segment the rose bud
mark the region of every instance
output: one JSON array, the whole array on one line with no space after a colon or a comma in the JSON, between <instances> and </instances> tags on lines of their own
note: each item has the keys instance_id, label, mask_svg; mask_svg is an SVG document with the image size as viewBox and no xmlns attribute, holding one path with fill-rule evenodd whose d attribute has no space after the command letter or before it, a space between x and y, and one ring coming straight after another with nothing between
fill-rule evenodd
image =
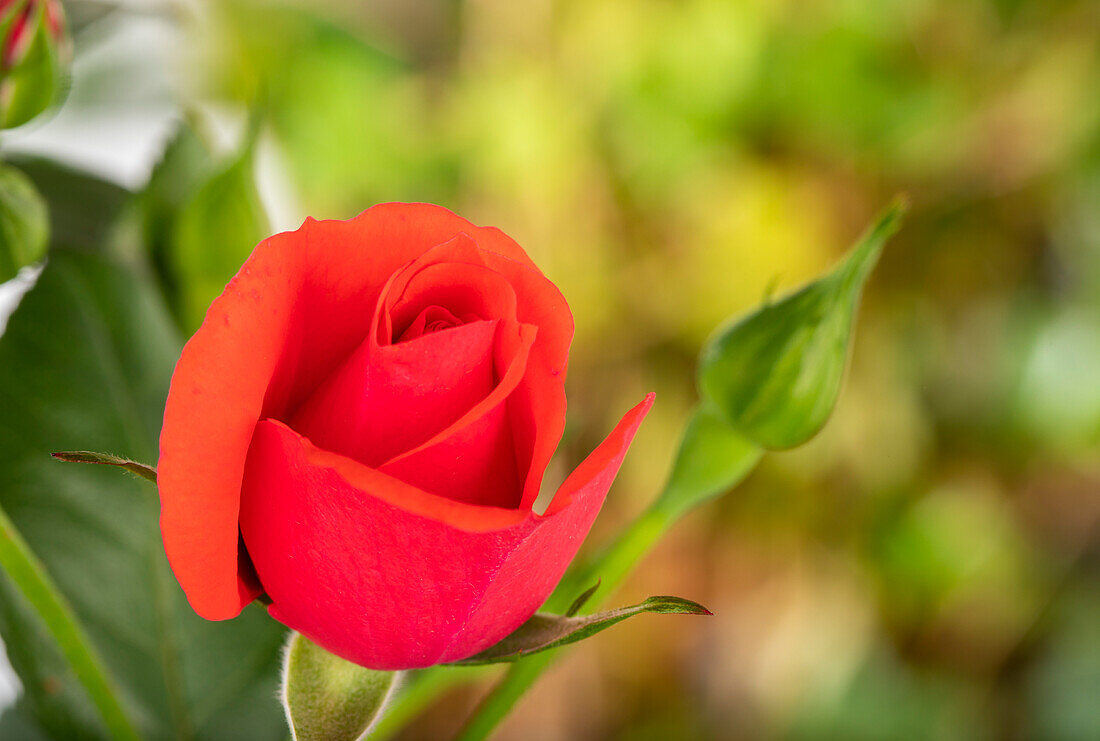
<instances>
[{"instance_id":1,"label":"rose bud","mask_svg":"<svg viewBox=\"0 0 1100 741\"><path fill-rule=\"evenodd\" d=\"M8 24L0 53L0 69L6 72L14 67L25 57L34 36L34 29L30 26L38 10L36 0L28 0L21 10L15 9L16 0L0 0L0 13L10 13Z\"/></svg>"},{"instance_id":2,"label":"rose bud","mask_svg":"<svg viewBox=\"0 0 1100 741\"><path fill-rule=\"evenodd\" d=\"M260 244L206 314L205 321L183 350L171 383L160 441L159 478L163 537L169 561L194 610L208 619L230 619L263 593L272 616L337 655L374 669L422 667L466 658L500 641L534 613L554 588L590 528L653 396L636 406L562 484L543 515L532 511L544 473L564 430L566 404L563 382L574 323L564 298L518 245L497 229L478 227L438 206L386 203L347 221L306 221L298 231L275 235Z\"/></svg>"},{"instance_id":3,"label":"rose bud","mask_svg":"<svg viewBox=\"0 0 1100 741\"><path fill-rule=\"evenodd\" d=\"M9 128L21 125L45 110L58 98L64 87L63 83L64 71L71 56L70 42L66 32L63 9L59 0L0 0L0 128Z\"/></svg>"}]
</instances>

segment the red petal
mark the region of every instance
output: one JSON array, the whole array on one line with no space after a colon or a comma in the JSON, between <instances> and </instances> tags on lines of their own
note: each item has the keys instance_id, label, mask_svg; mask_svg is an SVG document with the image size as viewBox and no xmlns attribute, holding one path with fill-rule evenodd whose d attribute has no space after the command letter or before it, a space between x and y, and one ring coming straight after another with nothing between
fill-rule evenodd
<instances>
[{"instance_id":1,"label":"red petal","mask_svg":"<svg viewBox=\"0 0 1100 741\"><path fill-rule=\"evenodd\" d=\"M517 315L515 292L501 275L483 266L449 262L430 265L419 270L410 280L389 312L391 336L400 336L412 325L416 318L427 307L434 305L445 307L450 313L462 316L474 316L484 319L503 319L514 321Z\"/></svg>"},{"instance_id":2,"label":"red petal","mask_svg":"<svg viewBox=\"0 0 1100 741\"><path fill-rule=\"evenodd\" d=\"M493 357L499 321L478 321L445 331L426 335L412 341L381 347L367 340L311 396L289 422L291 427L309 438L317 446L374 467L426 441L462 417L490 394L496 384Z\"/></svg>"},{"instance_id":3,"label":"red petal","mask_svg":"<svg viewBox=\"0 0 1100 741\"><path fill-rule=\"evenodd\" d=\"M57 41L64 37L64 11L60 0L46 0L45 11L46 9L46 19L48 26L50 32Z\"/></svg>"},{"instance_id":4,"label":"red petal","mask_svg":"<svg viewBox=\"0 0 1100 741\"><path fill-rule=\"evenodd\" d=\"M527 471L520 507L529 510L537 497L544 474L564 431L566 411L565 381L569 347L574 332L573 318L560 291L539 272L519 262L490 253L484 255L486 265L506 277L519 298L517 318L521 322L539 327L539 335L528 362L528 371L509 401L511 423L518 451L526 451L517 460L518 470Z\"/></svg>"},{"instance_id":5,"label":"red petal","mask_svg":"<svg viewBox=\"0 0 1100 741\"><path fill-rule=\"evenodd\" d=\"M460 419L425 443L398 456L381 467L383 472L438 495L470 503L512 508L518 507L521 489L513 439L507 414L508 398L523 377L530 351L536 336L536 326L502 322L498 332L495 364L501 380L491 392Z\"/></svg>"},{"instance_id":6,"label":"red petal","mask_svg":"<svg viewBox=\"0 0 1100 741\"><path fill-rule=\"evenodd\" d=\"M497 572L476 609L470 615L463 630L440 661L454 661L484 650L512 632L537 609L551 593L587 535L616 476L638 428L652 406L654 398L652 393L628 412L608 436L574 471L561 486L544 516L535 516L542 529L536 529L512 552ZM523 603L526 617L514 621L510 609L517 599Z\"/></svg>"},{"instance_id":7,"label":"red petal","mask_svg":"<svg viewBox=\"0 0 1100 741\"><path fill-rule=\"evenodd\" d=\"M460 233L469 234L487 249L513 260L540 277L518 246L495 229L478 228L443 208L422 204L386 204L369 209L351 221L308 221L296 232L280 234L262 242L208 312L204 324L186 346L174 373L165 413L158 470L162 509L161 525L169 560L194 609L206 618L223 619L236 615L258 592L249 581L249 564L238 556L238 513L245 458L257 419L287 416L306 390L314 390L369 332L371 315L385 282L399 267Z\"/></svg>"},{"instance_id":8,"label":"red petal","mask_svg":"<svg viewBox=\"0 0 1100 741\"><path fill-rule=\"evenodd\" d=\"M552 591L591 526L639 423L652 403L652 395L632 410L564 485L553 513L542 517L526 512L465 504L434 496L370 468L318 448L279 422L258 423L250 451L241 507L241 531L266 591L273 601L270 614L341 657L377 669L405 669L461 659L496 643L526 620Z\"/></svg>"},{"instance_id":9,"label":"red petal","mask_svg":"<svg viewBox=\"0 0 1100 741\"><path fill-rule=\"evenodd\" d=\"M397 342L405 342L416 339L425 334L448 328L456 327L477 320L477 318L461 319L443 307L436 305L431 305L424 308L397 340Z\"/></svg>"},{"instance_id":10,"label":"red petal","mask_svg":"<svg viewBox=\"0 0 1100 741\"><path fill-rule=\"evenodd\" d=\"M447 286L455 284L443 271L457 271L461 265L484 266L505 279L516 297L515 304L506 303L493 308L497 316L510 316L540 329L531 353L527 372L509 401L508 413L517 452L517 469L524 477L520 506L529 510L537 497L543 476L564 431L566 408L564 385L569 348L574 330L572 316L560 291L525 259L521 260L482 247L464 234L428 252L394 278L383 307L376 315L372 336L383 342L402 331L401 322L412 322L416 311L431 303L460 300L461 296L446 297ZM506 294L486 289L479 293L483 299L501 301ZM403 302L412 303L412 308L400 313ZM417 296L416 285L425 293L414 300L409 296ZM464 306L448 305L452 311ZM397 325L391 326L391 311Z\"/></svg>"}]
</instances>

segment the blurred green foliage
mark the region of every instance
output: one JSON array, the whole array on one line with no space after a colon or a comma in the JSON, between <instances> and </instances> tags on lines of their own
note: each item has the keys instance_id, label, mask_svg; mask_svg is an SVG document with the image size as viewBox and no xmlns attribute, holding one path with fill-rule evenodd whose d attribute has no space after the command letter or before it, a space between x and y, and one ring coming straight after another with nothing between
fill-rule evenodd
<instances>
[{"instance_id":1,"label":"blurred green foliage","mask_svg":"<svg viewBox=\"0 0 1100 741\"><path fill-rule=\"evenodd\" d=\"M261 139L285 166L300 216L347 218L379 200L431 200L514 236L566 294L578 322L569 382L570 424L561 452L562 473L600 440L619 412L653 389L659 396L592 537L603 542L654 496L673 458L677 436L696 401L693 383L697 350L720 321L827 270L893 193L910 193L913 209L867 287L848 379L834 418L813 444L768 458L742 487L682 522L623 589L623 604L664 584L718 613L706 626L674 632L656 621L627 624L576 651L543 681L500 730L500 738L667 738L675 732L701 738L1090 738L1100 736L1100 534L1100 6L1091 0L537 0L396 0L278 3L224 0L172 18L186 36L179 107L202 119L210 110L263 111ZM176 275L177 209L231 162L198 125L176 143L149 188L124 236L148 249L182 327L196 321ZM51 187L51 169L20 161L49 203L55 242L80 248L93 232L79 228L88 204L117 197ZM405 732L408 738L454 734L478 693L459 688ZM239 254L229 241L204 275L204 291L228 277ZM94 21L101 26L126 19L120 11Z\"/></svg>"},{"instance_id":2,"label":"blurred green foliage","mask_svg":"<svg viewBox=\"0 0 1100 741\"><path fill-rule=\"evenodd\" d=\"M46 250L48 238L48 218L46 206L28 178L16 168L8 166L0 166L0 282L9 280L17 275L20 269L42 258Z\"/></svg>"},{"instance_id":3,"label":"blurred green foliage","mask_svg":"<svg viewBox=\"0 0 1100 741\"><path fill-rule=\"evenodd\" d=\"M191 333L200 326L208 306L224 289L227 275L232 277L259 241L269 235L270 228L254 182L253 142L249 141L229 163L200 184L183 202L176 213L172 214L172 230L168 240L168 258L172 263L168 272L177 288L177 309L185 332Z\"/></svg>"}]
</instances>

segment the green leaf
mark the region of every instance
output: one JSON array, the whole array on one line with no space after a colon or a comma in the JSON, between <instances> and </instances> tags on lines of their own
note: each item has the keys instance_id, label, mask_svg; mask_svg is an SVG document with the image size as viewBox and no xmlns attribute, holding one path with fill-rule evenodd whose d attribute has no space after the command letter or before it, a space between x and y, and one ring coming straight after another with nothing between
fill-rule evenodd
<instances>
[{"instance_id":1,"label":"green leaf","mask_svg":"<svg viewBox=\"0 0 1100 741\"><path fill-rule=\"evenodd\" d=\"M767 449L787 449L804 443L821 429L836 403L846 362L853 321L863 285L875 264L887 239L897 230L905 206L899 201L889 208L833 272L775 303L767 304L720 333L704 350L700 360L699 383L701 395L730 426Z\"/></svg>"},{"instance_id":2,"label":"green leaf","mask_svg":"<svg viewBox=\"0 0 1100 741\"><path fill-rule=\"evenodd\" d=\"M663 596L653 596L638 604L586 616L578 617L537 613L515 631L497 644L471 657L454 663L458 665L468 665L513 662L525 656L579 641L592 636L632 616L644 613L712 615L710 611L695 602L677 597Z\"/></svg>"},{"instance_id":3,"label":"green leaf","mask_svg":"<svg viewBox=\"0 0 1100 741\"><path fill-rule=\"evenodd\" d=\"M179 123L175 132L165 147L160 159L155 165L148 181L139 198L142 209L152 215L156 221L167 221L171 213L185 203L203 183L210 179L217 169L215 160L209 146L188 118Z\"/></svg>"},{"instance_id":4,"label":"green leaf","mask_svg":"<svg viewBox=\"0 0 1100 741\"><path fill-rule=\"evenodd\" d=\"M211 6L211 22L218 33L201 50L215 59L231 58L235 64L220 64L210 83L227 97L247 105L264 100L272 133L279 138L287 165L308 210L352 215L368 204L386 200L423 200L446 202L456 197L457 164L453 144L442 139L431 92L413 62L392 53L385 39L333 19L331 14L300 3L260 3L253 0L223 0ZM349 101L370 101L370 115L364 115L360 105Z\"/></svg>"},{"instance_id":5,"label":"green leaf","mask_svg":"<svg viewBox=\"0 0 1100 741\"><path fill-rule=\"evenodd\" d=\"M119 702L113 682L105 673L100 661L72 610L2 509L0 507L0 566L41 617L46 628L53 638L75 676L89 696L112 738L137 740L136 731Z\"/></svg>"},{"instance_id":6,"label":"green leaf","mask_svg":"<svg viewBox=\"0 0 1100 741\"><path fill-rule=\"evenodd\" d=\"M132 195L129 191L117 185L45 158L14 154L8 162L16 165L30 178L49 207L49 241L54 246L70 247L89 251L101 251L113 242L117 223Z\"/></svg>"},{"instance_id":7,"label":"green leaf","mask_svg":"<svg viewBox=\"0 0 1100 741\"><path fill-rule=\"evenodd\" d=\"M165 395L181 343L158 292L138 273L103 255L54 247L40 278L12 316L0 345L0 504L75 613L107 674L115 680L123 707L144 739L283 739L286 725L277 701L278 655L285 631L255 605L231 622L208 622L194 614L169 569L159 533L159 505L145 483L99 466L63 466L49 456L50 451L96 445L143 460L155 460ZM0 634L24 689L19 710L54 738L103 738L98 714L33 605L9 577L0 572Z\"/></svg>"},{"instance_id":8,"label":"green leaf","mask_svg":"<svg viewBox=\"0 0 1100 741\"><path fill-rule=\"evenodd\" d=\"M20 269L41 259L45 253L48 241L49 227L47 209L45 203L27 176L13 167L0 164L0 283L9 280L15 276Z\"/></svg>"},{"instance_id":9,"label":"green leaf","mask_svg":"<svg viewBox=\"0 0 1100 741\"><path fill-rule=\"evenodd\" d=\"M177 216L182 208L217 170L217 165L208 145L189 121L183 121L179 126L165 148L145 187L136 199L137 230L141 239L141 249L151 256L153 266L164 287L170 303L174 308L180 305L182 289L174 261L173 251Z\"/></svg>"},{"instance_id":10,"label":"green leaf","mask_svg":"<svg viewBox=\"0 0 1100 741\"><path fill-rule=\"evenodd\" d=\"M297 633L292 633L286 649L282 700L295 741L354 741L363 737L381 713L400 673L367 669L334 655Z\"/></svg>"},{"instance_id":11,"label":"green leaf","mask_svg":"<svg viewBox=\"0 0 1100 741\"><path fill-rule=\"evenodd\" d=\"M67 462L77 462L110 465L123 468L138 476L156 484L157 480L157 473L155 468L144 464L109 454L86 451L64 451L51 453L53 457L59 460Z\"/></svg>"},{"instance_id":12,"label":"green leaf","mask_svg":"<svg viewBox=\"0 0 1100 741\"><path fill-rule=\"evenodd\" d=\"M0 737L6 741L49 741L49 737L31 720L25 717L18 707L10 707L0 712Z\"/></svg>"},{"instance_id":13,"label":"green leaf","mask_svg":"<svg viewBox=\"0 0 1100 741\"><path fill-rule=\"evenodd\" d=\"M211 302L218 296L258 243L269 234L270 226L256 189L253 171L253 145L250 141L232 162L204 182L182 206L173 229L168 263L180 292L176 309L186 333L190 333L200 325Z\"/></svg>"},{"instance_id":14,"label":"green leaf","mask_svg":"<svg viewBox=\"0 0 1100 741\"><path fill-rule=\"evenodd\" d=\"M699 406L693 413L686 428L667 483L657 502L657 506L685 512L729 490L743 479L758 463L763 453L760 447L734 430L710 407Z\"/></svg>"}]
</instances>

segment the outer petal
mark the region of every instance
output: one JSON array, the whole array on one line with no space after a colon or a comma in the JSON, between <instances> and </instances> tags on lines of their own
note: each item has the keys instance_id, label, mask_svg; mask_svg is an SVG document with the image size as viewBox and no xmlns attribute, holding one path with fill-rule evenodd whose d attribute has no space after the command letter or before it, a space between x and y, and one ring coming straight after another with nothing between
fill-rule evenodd
<instances>
[{"instance_id":1,"label":"outer petal","mask_svg":"<svg viewBox=\"0 0 1100 741\"><path fill-rule=\"evenodd\" d=\"M162 509L161 525L169 561L194 610L207 619L234 617L258 592L247 560L238 557L238 513L245 460L256 421L266 417L284 417L302 393L315 388L366 336L377 297L391 273L432 247L465 232L482 246L537 272L521 249L497 230L478 228L443 208L422 204L384 204L370 209L350 221L308 221L296 232L280 234L262 242L208 312L203 325L184 349L174 375L165 412L158 469Z\"/></svg>"},{"instance_id":2,"label":"outer petal","mask_svg":"<svg viewBox=\"0 0 1100 741\"><path fill-rule=\"evenodd\" d=\"M655 395L651 393L624 416L608 436L570 475L559 489L545 515L535 517L537 523L557 523L537 529L513 552L497 573L464 628L439 661L448 662L464 658L487 648L512 632L538 609L553 590L587 535L617 474L637 430L652 406ZM533 597L523 605L524 618L512 621L510 608L518 595L529 595ZM560 558L549 569L547 561Z\"/></svg>"},{"instance_id":3,"label":"outer petal","mask_svg":"<svg viewBox=\"0 0 1100 741\"><path fill-rule=\"evenodd\" d=\"M568 502L549 515L463 504L430 495L368 467L317 448L281 423L266 420L257 426L249 457L241 511L241 531L270 598L272 615L338 655L375 669L413 668L460 659L497 642L527 619L549 595L589 530L636 429L652 403L652 395L631 411L564 486L558 497Z\"/></svg>"}]
</instances>

